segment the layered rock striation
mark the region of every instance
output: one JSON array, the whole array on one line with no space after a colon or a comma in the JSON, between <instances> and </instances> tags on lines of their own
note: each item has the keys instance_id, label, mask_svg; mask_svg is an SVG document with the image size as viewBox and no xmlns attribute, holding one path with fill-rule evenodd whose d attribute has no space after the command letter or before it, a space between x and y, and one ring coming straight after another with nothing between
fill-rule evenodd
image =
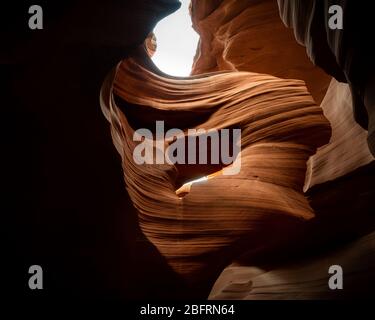
<instances>
[{"instance_id":1,"label":"layered rock striation","mask_svg":"<svg viewBox=\"0 0 375 320\"><path fill-rule=\"evenodd\" d=\"M281 79L270 75L248 72L224 71L183 78L172 77L162 73L153 65L143 47L136 54L122 61L108 78L102 89L102 105L104 113L110 123L114 143L121 156L127 190L137 210L141 229L150 242L154 244L172 268L188 282L192 283L213 276L232 259L246 251L255 253L266 252L285 240L285 233L292 234L298 230L304 222L315 216L303 192L307 160L318 148L329 141L331 128L320 107L315 104L303 81ZM182 167L172 164L137 164L132 156L139 142L132 140L136 130L142 128L152 128L157 120L163 120L166 127L182 129L185 133L191 128L210 130L215 129L238 128L242 130L241 145L241 171L235 175L215 175L212 179L192 185L189 193L182 198L175 194L180 185ZM184 173L183 183L197 177ZM205 165L201 171L202 176L212 172Z\"/></svg>"}]
</instances>

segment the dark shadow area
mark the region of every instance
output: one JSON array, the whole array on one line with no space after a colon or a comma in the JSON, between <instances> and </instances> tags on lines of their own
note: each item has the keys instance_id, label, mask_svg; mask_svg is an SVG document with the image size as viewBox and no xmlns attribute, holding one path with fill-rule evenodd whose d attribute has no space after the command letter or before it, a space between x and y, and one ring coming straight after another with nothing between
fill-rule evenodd
<instances>
[{"instance_id":1,"label":"dark shadow area","mask_svg":"<svg viewBox=\"0 0 375 320\"><path fill-rule=\"evenodd\" d=\"M110 298L123 299L170 298L181 299L191 296L157 251L142 235L139 229L135 210L126 192L120 160L112 144L109 126L101 112L99 104L99 91L106 74L135 47L141 43L159 19L178 7L175 1L118 1L114 0L87 5L88 1L66 2L39 1L46 17L44 31L32 31L27 28L28 8L32 3L27 1L6 5L7 18L2 21L1 35L4 41L1 53L1 77L4 119L3 131L6 179L6 187L3 232L6 236L4 262L7 276L4 291L10 299L32 298L65 299ZM44 271L44 290L32 291L28 289L28 268L34 264L41 265Z\"/></svg>"}]
</instances>

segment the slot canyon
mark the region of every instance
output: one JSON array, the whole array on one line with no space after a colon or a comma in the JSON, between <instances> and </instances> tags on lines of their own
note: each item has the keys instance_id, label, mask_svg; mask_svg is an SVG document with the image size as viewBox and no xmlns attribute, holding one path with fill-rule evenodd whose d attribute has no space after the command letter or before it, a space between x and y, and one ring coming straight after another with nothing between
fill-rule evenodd
<instances>
[{"instance_id":1,"label":"slot canyon","mask_svg":"<svg viewBox=\"0 0 375 320\"><path fill-rule=\"evenodd\" d=\"M19 265L40 261L44 266L51 296L67 295L79 298L174 299L334 299L369 296L375 284L375 196L374 127L375 55L363 32L372 20L363 18L363 25L352 25L351 17L360 12L347 0L335 1L344 6L346 26L351 32L337 34L325 26L326 13L332 1L272 0L192 0L190 6L191 24L200 37L190 75L177 77L160 71L152 60L159 39L152 33L158 22L180 8L177 0L108 1L107 5L82 1L46 6L46 29L37 34L16 28L17 39L3 37L7 49L0 55L5 76L11 80L6 88L7 119L11 119L7 132L13 137L6 153L12 155L11 165L14 169L7 184L11 194L6 197L10 204L8 216L17 227L8 229L11 260L16 262L10 273L21 272ZM131 138L140 127L154 130L155 122L163 120L166 128L193 129L241 129L241 168L238 174L224 176L225 165L136 164L132 155L137 144ZM330 265L341 265L344 271L344 290L337 292L327 286Z\"/></svg>"}]
</instances>

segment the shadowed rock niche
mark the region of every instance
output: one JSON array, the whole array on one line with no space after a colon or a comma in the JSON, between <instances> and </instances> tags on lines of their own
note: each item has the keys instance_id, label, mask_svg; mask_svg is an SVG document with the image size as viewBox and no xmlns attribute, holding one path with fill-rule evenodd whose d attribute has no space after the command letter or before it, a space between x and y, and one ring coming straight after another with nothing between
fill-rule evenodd
<instances>
[{"instance_id":1,"label":"shadowed rock niche","mask_svg":"<svg viewBox=\"0 0 375 320\"><path fill-rule=\"evenodd\" d=\"M114 145L121 156L127 190L138 213L140 227L147 238L158 250L175 272L191 287L203 282L212 284L222 270L235 259L245 255L248 261L273 260L273 252L293 249L316 215L304 192L308 159L331 140L331 126L319 105L325 94L331 78L311 63L302 47L297 44L292 33L281 22L276 1L192 0L191 7L193 25L201 38L190 77L174 77L161 72L149 58L155 50L155 39L152 35L109 75L103 85L101 95L102 110L110 124ZM181 129L185 140L188 129L241 129L241 171L234 175L222 175L223 165L209 165L137 164L133 157L134 151L141 142L132 139L136 130L144 128L154 132L157 121L164 121L165 129L176 128ZM308 182L315 181L311 176L316 173L310 162ZM190 185L181 192L186 182L208 176ZM153 154L155 159L157 143L154 139ZM327 181L329 176L321 179Z\"/></svg>"}]
</instances>

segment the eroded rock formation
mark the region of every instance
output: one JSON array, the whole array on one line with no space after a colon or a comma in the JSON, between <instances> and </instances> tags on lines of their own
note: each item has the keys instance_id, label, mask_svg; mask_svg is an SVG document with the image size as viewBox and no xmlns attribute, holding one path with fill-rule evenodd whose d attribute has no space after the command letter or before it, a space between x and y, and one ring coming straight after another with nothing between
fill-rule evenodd
<instances>
[{"instance_id":1,"label":"eroded rock formation","mask_svg":"<svg viewBox=\"0 0 375 320\"><path fill-rule=\"evenodd\" d=\"M308 92L303 81L282 79L267 75L247 72L227 71L184 78L169 77L157 70L142 47L138 53L121 62L115 72L104 85L102 95L104 113L111 124L112 136L116 147L122 158L127 189L139 214L140 225L145 235L158 249L177 273L190 282L206 279L226 263L244 251L257 253L266 251L285 239L285 233L293 234L303 222L315 216L302 191L308 158L321 146L328 142L330 135L330 125ZM194 128L211 129L238 128L242 129L241 148L241 173L231 176L218 175L207 181L193 185L189 193L181 198L176 195L180 173L179 165L136 164L133 158L133 151L140 142L133 141L134 132L139 128L152 128L157 120L164 120L167 128ZM195 177L183 177L188 180Z\"/></svg>"},{"instance_id":2,"label":"eroded rock formation","mask_svg":"<svg viewBox=\"0 0 375 320\"><path fill-rule=\"evenodd\" d=\"M283 78L300 79L305 81L309 90L317 103L321 101L330 82L330 77L321 70L313 65L307 56L304 48L297 43L291 30L285 27L280 18L277 2L273 0L254 1L250 0L224 0L208 1L192 0L192 14L193 26L200 35L201 39L193 69L191 74L200 74L206 72L222 70L234 70L264 73Z\"/></svg>"},{"instance_id":3,"label":"eroded rock formation","mask_svg":"<svg viewBox=\"0 0 375 320\"><path fill-rule=\"evenodd\" d=\"M98 97L100 86L109 70L141 44L158 21L178 8L178 0L129 0L92 2L82 1L49 1L42 5L46 12L46 28L40 32L31 32L25 22L26 2L6 2L0 30L3 46L1 56L5 119L9 119L5 137L9 142L4 155L12 155L10 177L6 184L11 194L4 196L9 205L4 218L17 220L13 229L5 222L7 246L12 252L6 265L10 285L6 290L10 297L14 292L18 297L25 290L24 275L28 266L39 260L48 271L48 297L67 299L74 297L166 298L207 297L207 288L188 292L166 263L162 253L168 256L168 262L187 277L199 269L209 275L201 282L209 286L225 266L231 263L231 257L248 249L248 244L260 252L286 240L289 248L307 238L320 241L315 250L319 251L336 239L338 247L342 245L340 234L363 235L362 225L373 231L374 167L373 163L351 171L369 160L367 150L358 150L363 144L363 132L353 129L345 141L334 133L337 128L347 128L347 124L341 125L341 112L334 96L347 107L347 89L334 83L330 89L331 98L321 105L325 111L335 110L336 115L327 114L333 129L332 147L326 146L314 157L313 174L306 196L310 201L309 205L302 193L304 164L301 159L293 159L293 177L281 186L259 180L267 178L272 180L282 172L266 163L273 176L257 167L258 173L239 183L241 199L235 198L237 207L232 207L233 199L227 197L228 185L218 188L231 208L219 208L208 218L214 230L216 220L223 231L222 239L214 238L205 249L209 234L197 229L202 218L190 220L186 232L201 233L199 241L191 248L203 251L203 255L189 263L180 256L175 256L179 246L166 247L166 229L158 229L165 221L154 223L147 229L147 219L140 220L146 233L159 248L160 252L145 239L139 231L133 203L125 192L118 160L110 140L108 126L99 109ZM276 1L247 1L193 0L193 22L202 39L193 74L211 71L234 70L266 73L274 76L305 80L317 104L322 98L331 79L308 61L303 48L296 44L291 30L284 28L278 17ZM268 212L270 203L262 203L266 219L259 215L252 220L243 213L234 219L229 214L241 205L249 203L248 189L271 192L268 188L254 188L255 184L271 186L276 194L271 200L279 202L281 210L277 214ZM301 158L307 158L321 142L308 140L297 143ZM114 108L111 116L125 115L130 120L132 106L120 97L119 108ZM172 185L173 179L167 175L162 193L171 197L171 202L177 201L174 192L180 185ZM197 183L183 201L205 198L206 188ZM251 161L270 153L249 141L249 150L255 151L244 158ZM152 200L137 205L147 211L160 190L153 188L142 191L152 195ZM285 81L299 89L309 104L314 105L300 81ZM192 119L183 115L175 119L187 126L189 122L197 125L201 118L194 115ZM145 66L159 80L163 88L170 79ZM166 212L174 218L182 207L181 200L175 208L168 207ZM302 201L288 204L289 198L284 198L281 189ZM232 180L220 176L207 183L215 189L217 181ZM184 239L185 256L193 254L186 244L193 237ZM229 227L233 227L241 241L232 240ZM287 161L278 159L281 141L272 141L279 145L272 160ZM297 229L302 231L302 237L291 239ZM346 148L350 148L350 162L338 155L348 155ZM247 109L237 111L248 121ZM182 82L171 80L176 91ZM241 91L251 92L246 81ZM135 114L143 120L138 125L147 120L145 114ZM346 142L354 137L359 142L354 145ZM298 120L292 117L295 126L288 129L297 130ZM248 226L257 221L256 232ZM220 220L226 213L231 219L227 221ZM203 84L208 80L203 76L197 76ZM150 89L154 82L147 86L144 82L140 87ZM206 195L217 201L217 193ZM291 258L284 250L279 250L284 257ZM314 226L306 236L306 226ZM156 211L157 205L151 208L151 217ZM245 232L252 233L251 238L246 238ZM237 76L225 73L224 78ZM283 80L275 79L276 83L284 84ZM250 223L243 228L241 221ZM170 236L179 239L179 235L174 233ZM184 179L188 179L191 172L187 172ZM143 110L139 104L134 110ZM252 260L245 268L256 263ZM345 110L346 122L350 118ZM366 265L365 259L357 262ZM314 213L317 217L307 220Z\"/></svg>"},{"instance_id":4,"label":"eroded rock formation","mask_svg":"<svg viewBox=\"0 0 375 320\"><path fill-rule=\"evenodd\" d=\"M213 278L229 261L237 260L236 268L227 267L211 292L212 298L259 298L255 285L248 288L246 284L254 282L251 263L260 257L269 257L270 253L282 250L291 251L318 247L330 241L338 242L354 232L350 229L356 225L359 236L372 229L371 204L362 202L362 197L342 206L335 204L341 196L348 196L348 174L354 174L353 185L360 184L359 190L374 192L374 188L367 188L370 178L365 177L366 173L352 173L374 160L366 144L367 132L356 124L352 118L352 101L349 86L332 81L326 93L330 77L311 63L302 48L296 42L291 31L282 24L276 1L193 1L191 8L193 25L202 37L190 78L176 78L163 74L154 66L143 49L122 62L103 86L103 110L111 124L113 140L122 158L127 189L138 212L140 225L145 235L156 247L174 270L190 284ZM131 157L136 144L132 139L135 129L145 127L150 128L156 120L165 120L168 127L218 129L237 127L242 128L242 166L240 174L232 177L215 173L210 180L191 185L182 198L176 193L183 182L214 172L216 168L202 167L192 171L177 165L136 165ZM327 269L320 258L312 257L309 264L295 267L288 265L279 273L275 258L268 267L273 271L256 273L260 288L265 282L270 288L268 297L293 298L289 293L291 286L300 291L299 298L324 297L326 289L324 279ZM329 254L346 265L351 252L369 254L374 237L368 237L363 247ZM329 120L330 126L301 81L281 79L272 76L304 80ZM334 236L328 232L341 212L342 224ZM311 271L311 284L318 283L314 290L303 284L305 278L299 275ZM360 207L364 209L355 221L354 211ZM238 277L242 279L237 286L232 284ZM281 14L285 16L285 8L281 5ZM356 270L355 264L350 264L349 268ZM328 144L331 126L333 133ZM279 289L280 296L273 294Z\"/></svg>"},{"instance_id":5,"label":"eroded rock formation","mask_svg":"<svg viewBox=\"0 0 375 320\"><path fill-rule=\"evenodd\" d=\"M322 1L312 0L307 1L301 0L278 0L281 16L286 25L293 28L297 40L306 47L307 53L313 62L321 67L339 81L346 82L350 85L353 98L353 113L356 120L368 133L368 143L370 149L375 156L375 64L374 60L375 52L371 39L374 29L372 22L373 18L374 6L372 2L364 3L348 0L333 1L329 0ZM330 10L331 5L338 5L342 11L342 29L331 28L328 23L330 16Z\"/></svg>"},{"instance_id":6,"label":"eroded rock formation","mask_svg":"<svg viewBox=\"0 0 375 320\"><path fill-rule=\"evenodd\" d=\"M31 31L28 26L28 7L36 3L29 1L6 2L2 4L0 65L1 73L2 119L8 119L3 127L4 141L2 153L7 165L3 182L6 187L3 222L5 233L5 282L2 286L8 298L20 301L24 298L30 299L30 291L24 276L30 265L41 264L46 274L46 289L37 299L60 299L66 301L74 298L95 299L114 297L120 299L128 298L179 297L189 294L152 245L144 238L139 230L134 207L125 190L120 162L112 143L107 122L100 111L99 98L100 88L107 73L135 47L142 43L158 21L178 8L178 0L124 0L92 1L83 0L65 1L56 0L39 2L43 7L45 22L43 30Z\"/></svg>"},{"instance_id":7,"label":"eroded rock formation","mask_svg":"<svg viewBox=\"0 0 375 320\"><path fill-rule=\"evenodd\" d=\"M325 115L330 122L332 129L332 135L329 143L318 150L317 153L310 158L308 164L308 170L306 176L305 191L315 185L334 180L374 161L374 157L370 151L367 142L367 131L355 122L353 115L352 98L348 84L340 83L333 79L323 101L322 100L321 106Z\"/></svg>"},{"instance_id":8,"label":"eroded rock formation","mask_svg":"<svg viewBox=\"0 0 375 320\"><path fill-rule=\"evenodd\" d=\"M367 297L372 294L372 285L374 281L375 255L373 243L375 242L375 232L349 244L328 253L307 256L305 259L274 266L270 269L265 266L243 266L234 264L226 268L216 282L211 292L209 299L218 300L234 299L239 300L300 300L313 299L317 300L328 299L342 299L354 296L358 299ZM344 272L344 290L331 290L328 285L327 272L331 266L340 266ZM361 277L366 281L358 281Z\"/></svg>"},{"instance_id":9,"label":"eroded rock formation","mask_svg":"<svg viewBox=\"0 0 375 320\"><path fill-rule=\"evenodd\" d=\"M353 33L347 32L345 41L336 37L333 31L328 29L324 19L328 19L328 5L337 3L313 1L283 1L278 1L280 12L275 1L211 1L207 2L193 1L192 9L194 26L201 35L201 42L193 72L197 73L212 70L237 70L260 71L284 77L291 77L305 80L315 99L319 102L324 96L321 106L332 127L332 136L329 144L322 147L308 161L305 190L317 216L308 229L304 231L298 241L302 243L311 236L310 244L315 242L314 250L318 250L319 246L335 243L361 235L373 230L374 226L374 208L371 198L374 194L375 190L372 182L375 178L373 157L367 145L367 131L354 122L353 107L357 121L366 120L363 91L367 87L367 95L371 97L371 79L368 75L375 70L369 42L365 35L371 29L368 24L371 18L354 26L355 21L360 21L360 5L353 2L349 5L356 10L348 10L345 16L349 22L345 25ZM287 292L279 296L274 295L278 288L282 291L292 287L299 291L301 297L326 296L326 287L316 288L315 293L301 283L295 286L290 282L297 281L291 268L277 279L272 278L273 271L263 276L265 280L258 285L269 285L268 297L289 298L293 296ZM242 271L224 271L222 276L233 282L242 279L233 290L243 291L237 298L248 289L249 297L260 298L256 291L246 287L251 277L241 278L241 272L251 274L251 270L260 266L253 264L255 260L249 259L247 263L239 262L238 266L243 266ZM307 47L307 55L302 54L293 36L280 25L279 13L287 25L292 26L296 40ZM321 261L316 263L310 260L318 272L326 271L326 267ZM350 83L345 85L333 79L326 94L325 85L330 81L328 75L335 76L338 80ZM306 60L306 56L327 72L325 76ZM221 298L236 294L229 287L227 292L218 294ZM364 250L367 254L371 255L371 239ZM213 298L221 289L216 286L211 294ZM277 267L271 264L267 266L268 270ZM338 1L344 6L350 1ZM217 285L222 283L223 278L219 278ZM365 16L373 11L367 9ZM334 251L326 254L334 256ZM358 96L358 91L362 92L362 96ZM374 279L367 274L373 283ZM305 248L312 248L305 244Z\"/></svg>"}]
</instances>

